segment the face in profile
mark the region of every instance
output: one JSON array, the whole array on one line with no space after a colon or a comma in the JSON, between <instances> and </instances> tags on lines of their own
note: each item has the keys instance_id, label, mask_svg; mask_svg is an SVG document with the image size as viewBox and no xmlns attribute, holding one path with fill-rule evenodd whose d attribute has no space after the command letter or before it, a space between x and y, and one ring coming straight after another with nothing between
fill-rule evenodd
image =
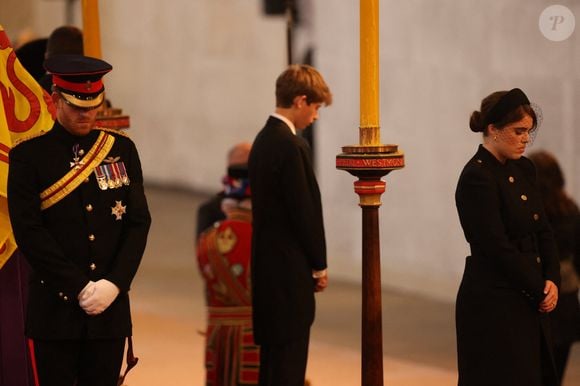
<instances>
[{"instance_id":1,"label":"face in profile","mask_svg":"<svg viewBox=\"0 0 580 386\"><path fill-rule=\"evenodd\" d=\"M301 96L299 100L296 102L298 107L296 116L294 124L297 129L302 130L311 125L314 121L318 119L318 110L322 107L322 103L308 103L305 96Z\"/></svg>"},{"instance_id":2,"label":"face in profile","mask_svg":"<svg viewBox=\"0 0 580 386\"><path fill-rule=\"evenodd\" d=\"M524 153L528 144L529 144L533 130L535 130L533 120L531 116L526 113L523 118L518 121L509 124L500 129L498 129L492 126L489 134L491 138L490 144L494 150L494 152L501 162L504 162L509 159L515 160L520 158Z\"/></svg>"}]
</instances>

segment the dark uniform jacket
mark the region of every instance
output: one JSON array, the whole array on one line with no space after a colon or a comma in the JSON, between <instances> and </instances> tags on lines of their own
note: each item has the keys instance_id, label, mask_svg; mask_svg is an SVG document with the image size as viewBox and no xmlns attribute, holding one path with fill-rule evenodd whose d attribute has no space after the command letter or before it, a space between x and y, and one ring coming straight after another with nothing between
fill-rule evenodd
<instances>
[{"instance_id":1,"label":"dark uniform jacket","mask_svg":"<svg viewBox=\"0 0 580 386\"><path fill-rule=\"evenodd\" d=\"M287 343L293 339L306 337L314 318L315 307L313 271L326 269L326 250L320 194L306 142L293 134L284 122L271 116L254 141L249 160L249 175L252 192L253 225L252 254L252 274L254 333L257 344Z\"/></svg>"},{"instance_id":2,"label":"dark uniform jacket","mask_svg":"<svg viewBox=\"0 0 580 386\"><path fill-rule=\"evenodd\" d=\"M471 248L471 256L467 257L464 275L457 298L456 317L459 381L459 386L541 386L556 385L549 328L549 316L537 310L544 297L545 280L551 280L559 287L559 264L554 240L536 185L535 167L526 157L501 163L481 145L476 154L463 169L456 191L456 203L462 227Z\"/></svg>"},{"instance_id":3,"label":"dark uniform jacket","mask_svg":"<svg viewBox=\"0 0 580 386\"><path fill-rule=\"evenodd\" d=\"M100 189L93 171L85 181L60 201L47 209L41 210L40 193L60 179L71 169L73 158L73 147L78 144L77 151L88 152L102 131L96 128L84 137L75 137L70 134L58 122L48 133L21 143L11 150L8 184L8 203L11 222L17 243L32 267L26 327L28 337L47 339L118 338L132 335L128 291L143 254L151 219L144 193L141 166L135 145L129 138L118 133L109 133L116 138L103 163L123 163L129 178L129 184L105 190ZM79 307L77 296L90 280L95 281L105 278L118 286L120 293L114 302L101 315L89 316ZM118 220L114 208L125 206L125 212Z\"/></svg>"}]
</instances>

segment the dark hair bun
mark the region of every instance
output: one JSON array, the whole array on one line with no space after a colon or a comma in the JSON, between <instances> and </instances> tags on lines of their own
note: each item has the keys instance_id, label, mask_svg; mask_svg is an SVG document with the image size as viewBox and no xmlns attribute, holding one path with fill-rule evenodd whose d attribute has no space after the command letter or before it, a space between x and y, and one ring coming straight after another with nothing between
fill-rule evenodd
<instances>
[{"instance_id":1,"label":"dark hair bun","mask_svg":"<svg viewBox=\"0 0 580 386\"><path fill-rule=\"evenodd\" d=\"M481 114L479 111L474 111L471 115L469 124L470 128L473 132L483 132L484 130Z\"/></svg>"}]
</instances>

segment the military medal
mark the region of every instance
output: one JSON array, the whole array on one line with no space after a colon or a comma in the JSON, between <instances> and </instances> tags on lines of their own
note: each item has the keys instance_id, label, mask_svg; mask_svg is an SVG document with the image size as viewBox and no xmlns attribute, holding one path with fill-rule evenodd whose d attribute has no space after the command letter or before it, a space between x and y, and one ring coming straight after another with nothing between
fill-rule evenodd
<instances>
[{"instance_id":1,"label":"military medal","mask_svg":"<svg viewBox=\"0 0 580 386\"><path fill-rule=\"evenodd\" d=\"M120 174L120 168L118 167L119 163L113 163L111 165L114 176L114 181L116 189L117 188L122 186L123 185Z\"/></svg>"},{"instance_id":2,"label":"military medal","mask_svg":"<svg viewBox=\"0 0 580 386\"><path fill-rule=\"evenodd\" d=\"M124 164L122 161L118 161L120 157L114 157L116 158L109 157L104 163L95 168L95 173L100 190L114 189L122 187L124 185L129 185L130 181Z\"/></svg>"},{"instance_id":3,"label":"military medal","mask_svg":"<svg viewBox=\"0 0 580 386\"><path fill-rule=\"evenodd\" d=\"M116 201L115 200L116 204L114 207L111 207L111 214L115 216L115 220L118 221L118 220L122 220L122 216L126 213L126 206L122 205L122 201Z\"/></svg>"},{"instance_id":4,"label":"military medal","mask_svg":"<svg viewBox=\"0 0 580 386\"><path fill-rule=\"evenodd\" d=\"M94 173L95 171L96 178L98 185L101 190L106 190L108 189L107 178L103 171L102 170L101 171L100 166L95 168Z\"/></svg>"},{"instance_id":5,"label":"military medal","mask_svg":"<svg viewBox=\"0 0 580 386\"><path fill-rule=\"evenodd\" d=\"M107 180L108 186L111 190L112 189L116 188L116 187L115 183L113 179L110 178Z\"/></svg>"},{"instance_id":6,"label":"military medal","mask_svg":"<svg viewBox=\"0 0 580 386\"><path fill-rule=\"evenodd\" d=\"M84 166L84 161L79 158L85 153L82 149L79 149L79 144L75 144L72 149L73 153L73 160L74 161L70 162L70 167L75 169L76 170L80 169L83 164Z\"/></svg>"},{"instance_id":7,"label":"military medal","mask_svg":"<svg viewBox=\"0 0 580 386\"><path fill-rule=\"evenodd\" d=\"M120 171L121 179L121 180L124 185L128 185L130 184L130 180L124 164L123 162L118 162L117 164Z\"/></svg>"}]
</instances>

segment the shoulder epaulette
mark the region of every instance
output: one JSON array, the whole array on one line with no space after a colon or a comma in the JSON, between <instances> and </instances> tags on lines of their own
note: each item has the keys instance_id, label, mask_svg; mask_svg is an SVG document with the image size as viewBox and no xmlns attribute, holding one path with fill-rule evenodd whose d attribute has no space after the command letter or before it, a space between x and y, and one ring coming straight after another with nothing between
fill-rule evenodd
<instances>
[{"instance_id":1,"label":"shoulder epaulette","mask_svg":"<svg viewBox=\"0 0 580 386\"><path fill-rule=\"evenodd\" d=\"M101 130L106 132L120 135L125 137L130 138L128 134L125 131L116 129L100 127L96 127L97 130Z\"/></svg>"},{"instance_id":2,"label":"shoulder epaulette","mask_svg":"<svg viewBox=\"0 0 580 386\"><path fill-rule=\"evenodd\" d=\"M22 143L30 140L44 135L50 131L51 130L45 130L47 131L42 130L44 131L41 131L31 135L19 138L15 141L12 145L13 148Z\"/></svg>"}]
</instances>

